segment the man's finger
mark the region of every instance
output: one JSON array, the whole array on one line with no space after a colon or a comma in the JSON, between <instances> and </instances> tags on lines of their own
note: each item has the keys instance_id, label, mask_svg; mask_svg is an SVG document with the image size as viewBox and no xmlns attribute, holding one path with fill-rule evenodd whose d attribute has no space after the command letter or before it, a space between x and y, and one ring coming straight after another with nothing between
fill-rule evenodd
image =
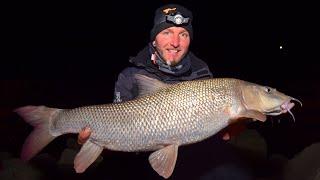
<instances>
[{"instance_id":1,"label":"man's finger","mask_svg":"<svg viewBox=\"0 0 320 180\"><path fill-rule=\"evenodd\" d=\"M83 144L87 141L91 134L91 129L88 127L83 128L79 133L78 136L78 144Z\"/></svg>"}]
</instances>

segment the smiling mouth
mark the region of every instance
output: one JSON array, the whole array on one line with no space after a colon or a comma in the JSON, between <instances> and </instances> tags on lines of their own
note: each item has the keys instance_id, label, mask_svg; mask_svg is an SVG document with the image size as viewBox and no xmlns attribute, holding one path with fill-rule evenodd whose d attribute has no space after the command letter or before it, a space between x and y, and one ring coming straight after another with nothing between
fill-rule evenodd
<instances>
[{"instance_id":1,"label":"smiling mouth","mask_svg":"<svg viewBox=\"0 0 320 180\"><path fill-rule=\"evenodd\" d=\"M171 53L177 53L181 50L175 49L168 49L167 51Z\"/></svg>"}]
</instances>

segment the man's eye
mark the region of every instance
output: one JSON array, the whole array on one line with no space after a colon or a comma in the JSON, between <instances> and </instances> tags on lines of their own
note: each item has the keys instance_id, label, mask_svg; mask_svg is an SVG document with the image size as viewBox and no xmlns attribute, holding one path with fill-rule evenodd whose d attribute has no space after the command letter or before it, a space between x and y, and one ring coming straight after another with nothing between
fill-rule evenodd
<instances>
[{"instance_id":1,"label":"man's eye","mask_svg":"<svg viewBox=\"0 0 320 180\"><path fill-rule=\"evenodd\" d=\"M182 33L181 36L186 38L189 37L188 33Z\"/></svg>"}]
</instances>

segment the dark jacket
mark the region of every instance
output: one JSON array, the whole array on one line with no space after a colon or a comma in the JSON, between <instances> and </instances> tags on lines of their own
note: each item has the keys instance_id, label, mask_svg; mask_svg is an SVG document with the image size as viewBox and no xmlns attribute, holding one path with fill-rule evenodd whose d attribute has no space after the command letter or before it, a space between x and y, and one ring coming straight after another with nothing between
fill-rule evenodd
<instances>
[{"instance_id":1,"label":"dark jacket","mask_svg":"<svg viewBox=\"0 0 320 180\"><path fill-rule=\"evenodd\" d=\"M114 102L118 102L130 100L134 98L138 95L138 88L136 80L134 77L134 74L140 74L145 75L149 77L157 79L167 83L174 83L182 81L209 78L213 76L209 69L206 63L200 59L195 56L191 51L186 56L188 59L187 64L184 66L188 69L185 68L173 74L167 73L160 70L158 66L151 62L151 54L150 47L146 46L143 50L139 52L137 56L132 58L129 60L133 65L132 67L128 67L123 70L119 75L115 85L115 95Z\"/></svg>"}]
</instances>

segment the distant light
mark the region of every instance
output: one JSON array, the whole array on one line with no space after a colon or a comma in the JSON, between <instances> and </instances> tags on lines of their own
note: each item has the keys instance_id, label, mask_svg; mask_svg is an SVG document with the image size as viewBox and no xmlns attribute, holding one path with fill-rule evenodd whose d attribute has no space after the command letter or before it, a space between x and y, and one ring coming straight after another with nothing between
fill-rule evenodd
<instances>
[{"instance_id":1,"label":"distant light","mask_svg":"<svg viewBox=\"0 0 320 180\"><path fill-rule=\"evenodd\" d=\"M284 46L280 46L280 49L284 48L282 47Z\"/></svg>"}]
</instances>

